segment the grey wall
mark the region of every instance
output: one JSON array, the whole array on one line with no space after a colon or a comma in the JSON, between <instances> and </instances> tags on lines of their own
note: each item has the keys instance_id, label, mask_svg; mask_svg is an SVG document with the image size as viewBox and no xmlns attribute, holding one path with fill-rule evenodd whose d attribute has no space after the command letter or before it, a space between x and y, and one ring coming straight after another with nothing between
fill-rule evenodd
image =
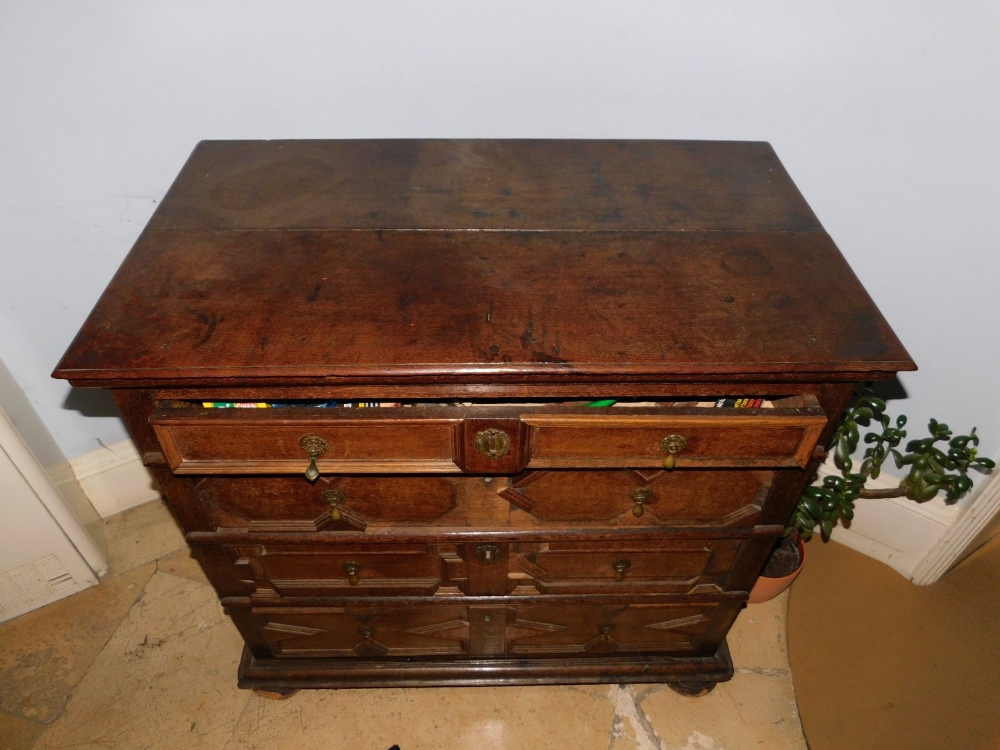
<instances>
[{"instance_id":1,"label":"grey wall","mask_svg":"<svg viewBox=\"0 0 1000 750\"><path fill-rule=\"evenodd\" d=\"M901 379L909 398L899 404L918 426L933 414L958 427L980 426L990 455L1000 452L1000 401L990 386L999 355L993 323L998 320L1000 165L1000 14L995 3L979 2L652 2L336 2L157 2L98 0L86 3L3 0L0 8L0 354L64 451L72 457L126 437L103 398L74 394L47 376L197 140L209 138L390 137L605 137L771 140L790 172L922 369Z\"/></svg>"}]
</instances>

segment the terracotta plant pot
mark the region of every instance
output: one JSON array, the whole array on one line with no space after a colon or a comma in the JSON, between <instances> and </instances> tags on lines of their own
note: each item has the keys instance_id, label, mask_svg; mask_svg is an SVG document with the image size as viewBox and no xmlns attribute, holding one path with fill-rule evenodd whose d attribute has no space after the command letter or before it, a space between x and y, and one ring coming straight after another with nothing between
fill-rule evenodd
<instances>
[{"instance_id":1,"label":"terracotta plant pot","mask_svg":"<svg viewBox=\"0 0 1000 750\"><path fill-rule=\"evenodd\" d=\"M791 585L801 572L805 559L805 546L801 540L797 544L800 556L800 563L793 573L783 577L775 578L760 576L750 592L749 603L762 603L774 598L783 592Z\"/></svg>"}]
</instances>

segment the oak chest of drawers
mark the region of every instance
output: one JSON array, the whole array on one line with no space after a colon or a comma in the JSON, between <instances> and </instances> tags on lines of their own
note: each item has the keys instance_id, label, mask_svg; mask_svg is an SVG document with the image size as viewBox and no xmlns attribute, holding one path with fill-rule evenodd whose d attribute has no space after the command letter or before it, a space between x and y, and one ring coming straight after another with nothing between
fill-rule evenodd
<instances>
[{"instance_id":1,"label":"oak chest of drawers","mask_svg":"<svg viewBox=\"0 0 1000 750\"><path fill-rule=\"evenodd\" d=\"M732 675L725 637L818 459L826 436L858 383L914 366L766 144L633 141L372 141L204 142L198 146L54 373L76 385L110 388L177 521L246 644L240 686L280 691L300 687L665 681L692 691ZM757 407L726 406L726 396L762 399Z\"/></svg>"}]
</instances>

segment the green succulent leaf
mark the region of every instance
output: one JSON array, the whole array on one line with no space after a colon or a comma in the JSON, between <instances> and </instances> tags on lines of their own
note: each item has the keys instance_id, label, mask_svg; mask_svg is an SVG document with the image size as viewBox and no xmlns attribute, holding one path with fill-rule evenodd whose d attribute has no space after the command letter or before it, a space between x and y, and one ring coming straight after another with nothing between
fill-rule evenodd
<instances>
[{"instance_id":1,"label":"green succulent leaf","mask_svg":"<svg viewBox=\"0 0 1000 750\"><path fill-rule=\"evenodd\" d=\"M803 497L801 501L801 507L810 518L819 518L822 511L820 504L812 497Z\"/></svg>"},{"instance_id":2,"label":"green succulent leaf","mask_svg":"<svg viewBox=\"0 0 1000 750\"><path fill-rule=\"evenodd\" d=\"M859 497L867 478L879 478L883 464L891 455L896 468L908 467L899 484L908 498L917 502L925 502L943 492L948 503L955 502L972 488L973 483L966 473L971 467L986 474L996 467L994 460L977 456L975 447L980 443L974 427L968 435L953 435L949 426L934 419L928 421L929 436L907 442L903 451L897 448L906 438L906 415L898 415L893 422L884 412L886 403L865 391L845 414L828 445L840 474L828 474L819 486L812 485L804 489L796 510L786 527L786 535L796 534L804 541L809 540L818 528L824 540L828 540L833 529L840 520L849 521L855 517L854 501ZM861 441L867 446L855 474L852 456ZM861 435L858 422L872 428Z\"/></svg>"},{"instance_id":3,"label":"green succulent leaf","mask_svg":"<svg viewBox=\"0 0 1000 750\"><path fill-rule=\"evenodd\" d=\"M837 443L835 454L835 461L836 465L849 471L852 465L850 455L852 451L852 447L847 438L842 438Z\"/></svg>"},{"instance_id":4,"label":"green succulent leaf","mask_svg":"<svg viewBox=\"0 0 1000 750\"><path fill-rule=\"evenodd\" d=\"M821 526L821 530L822 536L825 541L829 539L833 529L833 522L830 520L824 520Z\"/></svg>"},{"instance_id":5,"label":"green succulent leaf","mask_svg":"<svg viewBox=\"0 0 1000 750\"><path fill-rule=\"evenodd\" d=\"M884 401L871 395L865 395L858 399L857 404L869 407L881 413L885 410L886 406Z\"/></svg>"}]
</instances>

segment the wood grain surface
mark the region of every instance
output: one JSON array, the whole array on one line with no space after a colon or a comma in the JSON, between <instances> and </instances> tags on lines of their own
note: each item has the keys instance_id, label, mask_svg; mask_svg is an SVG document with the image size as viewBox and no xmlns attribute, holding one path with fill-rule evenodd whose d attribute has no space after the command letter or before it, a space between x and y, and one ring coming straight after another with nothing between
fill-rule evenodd
<instances>
[{"instance_id":1,"label":"wood grain surface","mask_svg":"<svg viewBox=\"0 0 1000 750\"><path fill-rule=\"evenodd\" d=\"M699 144L663 142L373 142L201 144L54 373L87 386L126 382L168 385L213 377L251 385L311 382L432 382L575 380L601 375L625 381L696 374L712 377L788 372L878 376L915 366L766 144Z\"/></svg>"}]
</instances>

